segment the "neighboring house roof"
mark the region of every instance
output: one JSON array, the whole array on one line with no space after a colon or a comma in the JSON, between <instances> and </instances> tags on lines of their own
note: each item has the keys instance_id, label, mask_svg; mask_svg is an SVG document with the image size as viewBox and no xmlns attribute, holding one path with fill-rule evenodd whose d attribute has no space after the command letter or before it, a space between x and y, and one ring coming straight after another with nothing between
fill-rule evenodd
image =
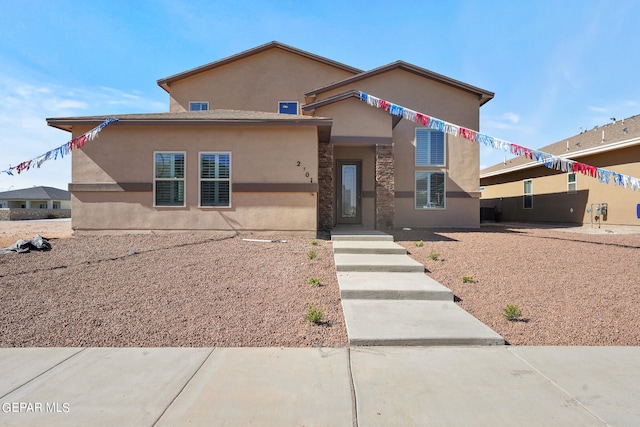
<instances>
[{"instance_id":1,"label":"neighboring house roof","mask_svg":"<svg viewBox=\"0 0 640 427\"><path fill-rule=\"evenodd\" d=\"M562 158L573 159L600 153L624 148L630 146L640 145L640 114L614 122L593 128L539 149L538 151L550 154ZM505 174L542 165L525 157L517 157L481 170L480 178Z\"/></svg>"},{"instance_id":2,"label":"neighboring house roof","mask_svg":"<svg viewBox=\"0 0 640 427\"><path fill-rule=\"evenodd\" d=\"M158 80L157 84L169 93L169 85L173 82L192 76L199 73L207 71L262 52L275 48L281 49L340 69L356 74L364 71L354 67L302 50L287 45L276 41L273 41L268 43L216 61L164 78Z\"/></svg>"},{"instance_id":3,"label":"neighboring house roof","mask_svg":"<svg viewBox=\"0 0 640 427\"><path fill-rule=\"evenodd\" d=\"M331 126L332 120L328 118L299 115L283 114L268 112L237 110L214 109L206 111L171 112L138 114L129 114L115 115L119 120L111 125L130 125L184 124L195 125L199 124L206 125L302 125ZM98 125L114 115L102 115L98 116L89 116L58 118L46 118L48 125L64 130L71 131L74 125Z\"/></svg>"},{"instance_id":4,"label":"neighboring house roof","mask_svg":"<svg viewBox=\"0 0 640 427\"><path fill-rule=\"evenodd\" d=\"M71 200L71 193L57 188L42 186L35 187L2 192L0 192L0 200Z\"/></svg>"},{"instance_id":5,"label":"neighboring house roof","mask_svg":"<svg viewBox=\"0 0 640 427\"><path fill-rule=\"evenodd\" d=\"M494 93L468 84L411 64L403 61L398 61L376 68L325 86L316 89L304 95L312 97L318 94L360 81L383 73L398 69L404 70L425 78L431 79L450 86L478 95L480 101L480 105L483 105L494 97Z\"/></svg>"}]
</instances>

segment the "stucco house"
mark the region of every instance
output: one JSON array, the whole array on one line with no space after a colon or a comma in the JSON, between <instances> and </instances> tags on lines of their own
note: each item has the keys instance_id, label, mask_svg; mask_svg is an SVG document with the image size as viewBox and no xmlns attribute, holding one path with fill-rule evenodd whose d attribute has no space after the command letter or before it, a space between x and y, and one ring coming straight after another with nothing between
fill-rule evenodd
<instances>
[{"instance_id":1,"label":"stucco house","mask_svg":"<svg viewBox=\"0 0 640 427\"><path fill-rule=\"evenodd\" d=\"M118 121L100 134L100 139L73 151L71 192L74 212L72 226L76 232L155 230L212 230L273 231L311 235L319 231L350 224L371 229L398 227L479 227L479 148L477 143L418 125L359 101L359 90L471 129L479 128L479 108L493 97L493 93L401 61L365 71L274 41L249 50L157 81L169 96L169 111L164 113L117 115ZM48 125L72 132L74 139L112 115L47 119Z\"/></svg>"},{"instance_id":2,"label":"stucco house","mask_svg":"<svg viewBox=\"0 0 640 427\"><path fill-rule=\"evenodd\" d=\"M499 219L506 221L545 222L603 225L640 225L640 192L629 189L629 185L601 182L598 178L571 168L565 172L549 168L540 163L525 157L517 157L483 170L480 175L481 193L481 208L500 212ZM586 130L539 150L570 161L616 172L636 178L640 177L640 115L618 120Z\"/></svg>"},{"instance_id":3,"label":"stucco house","mask_svg":"<svg viewBox=\"0 0 640 427\"><path fill-rule=\"evenodd\" d=\"M31 219L54 218L67 218L71 216L71 195L68 191L56 188L44 186L33 187L0 192L0 220L14 220Z\"/></svg>"}]
</instances>

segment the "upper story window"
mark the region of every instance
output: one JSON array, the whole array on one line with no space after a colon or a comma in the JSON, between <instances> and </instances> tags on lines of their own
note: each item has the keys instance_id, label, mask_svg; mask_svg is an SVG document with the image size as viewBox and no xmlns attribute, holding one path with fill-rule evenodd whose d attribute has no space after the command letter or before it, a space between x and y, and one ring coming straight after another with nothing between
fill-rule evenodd
<instances>
[{"instance_id":1,"label":"upper story window","mask_svg":"<svg viewBox=\"0 0 640 427\"><path fill-rule=\"evenodd\" d=\"M154 152L154 202L155 206L185 206L185 152Z\"/></svg>"},{"instance_id":2,"label":"upper story window","mask_svg":"<svg viewBox=\"0 0 640 427\"><path fill-rule=\"evenodd\" d=\"M209 110L209 102L205 101L192 101L190 102L189 103L189 111L205 111Z\"/></svg>"},{"instance_id":3,"label":"upper story window","mask_svg":"<svg viewBox=\"0 0 640 427\"><path fill-rule=\"evenodd\" d=\"M415 166L445 166L445 136L443 132L435 130L422 128L416 128L416 137Z\"/></svg>"},{"instance_id":4,"label":"upper story window","mask_svg":"<svg viewBox=\"0 0 640 427\"><path fill-rule=\"evenodd\" d=\"M278 112L281 114L298 114L298 102L296 101L280 101L278 104Z\"/></svg>"}]
</instances>

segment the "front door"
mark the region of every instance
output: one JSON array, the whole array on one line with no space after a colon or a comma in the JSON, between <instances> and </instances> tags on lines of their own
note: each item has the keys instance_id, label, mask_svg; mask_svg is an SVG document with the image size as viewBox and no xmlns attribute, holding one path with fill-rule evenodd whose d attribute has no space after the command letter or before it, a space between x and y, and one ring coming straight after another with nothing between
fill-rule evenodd
<instances>
[{"instance_id":1,"label":"front door","mask_svg":"<svg viewBox=\"0 0 640 427\"><path fill-rule=\"evenodd\" d=\"M362 220L361 207L361 161L355 161L339 160L337 163L337 184L338 188L337 195L337 224L361 224Z\"/></svg>"}]
</instances>

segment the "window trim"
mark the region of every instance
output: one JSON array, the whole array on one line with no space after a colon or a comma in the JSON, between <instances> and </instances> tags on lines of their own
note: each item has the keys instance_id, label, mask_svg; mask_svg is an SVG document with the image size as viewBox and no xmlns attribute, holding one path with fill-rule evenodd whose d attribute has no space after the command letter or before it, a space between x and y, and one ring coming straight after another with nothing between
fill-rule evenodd
<instances>
[{"instance_id":1,"label":"window trim","mask_svg":"<svg viewBox=\"0 0 640 427\"><path fill-rule=\"evenodd\" d=\"M209 109L209 102L207 101L189 101L189 111L208 111ZM192 108L192 104L197 104L206 105L206 110L201 109L197 110L193 110Z\"/></svg>"},{"instance_id":2,"label":"window trim","mask_svg":"<svg viewBox=\"0 0 640 427\"><path fill-rule=\"evenodd\" d=\"M281 105L284 104L288 104L295 103L296 105L296 110L295 115L298 115L300 111L300 106L298 101L278 101L278 107L277 112L280 114L292 114L290 113L281 113Z\"/></svg>"},{"instance_id":3,"label":"window trim","mask_svg":"<svg viewBox=\"0 0 640 427\"><path fill-rule=\"evenodd\" d=\"M198 207L202 209L227 209L232 208L232 170L233 172L232 163L232 151L202 151L198 153ZM229 181L229 204L226 206L202 206L202 190L201 183L204 181ZM227 154L229 157L229 179L219 178L202 178L202 160L201 156L204 154Z\"/></svg>"},{"instance_id":4,"label":"window trim","mask_svg":"<svg viewBox=\"0 0 640 427\"><path fill-rule=\"evenodd\" d=\"M533 179L526 179L524 180L523 181L523 209L533 209ZM526 198L530 196L531 205L530 207L526 207ZM530 191L528 194L526 191L526 182L530 182Z\"/></svg>"},{"instance_id":5,"label":"window trim","mask_svg":"<svg viewBox=\"0 0 640 427\"><path fill-rule=\"evenodd\" d=\"M186 207L187 193L187 185L186 181L187 171L187 155L186 151L178 151L180 150L172 151L157 151L153 150L153 190L152 194L153 200L153 207L162 208L182 208ZM184 157L184 178L156 178L156 154L182 154ZM183 181L184 195L183 205L158 205L156 202L156 182L159 181Z\"/></svg>"},{"instance_id":6,"label":"window trim","mask_svg":"<svg viewBox=\"0 0 640 427\"><path fill-rule=\"evenodd\" d=\"M577 174L574 172L569 172L571 173L567 173L567 194L576 194L578 189ZM570 180L570 176L574 176L574 181L572 182ZM573 190L571 187L572 183L573 184Z\"/></svg>"},{"instance_id":7,"label":"window trim","mask_svg":"<svg viewBox=\"0 0 640 427\"><path fill-rule=\"evenodd\" d=\"M436 170L414 170L414 202L413 204L414 210L422 211L431 210L436 210L441 211L446 210L446 201L447 203L446 190L447 174L445 170L440 169ZM443 174L443 186L443 207L417 207L417 173L426 173L430 174L439 173Z\"/></svg>"},{"instance_id":8,"label":"window trim","mask_svg":"<svg viewBox=\"0 0 640 427\"><path fill-rule=\"evenodd\" d=\"M426 128L422 127L416 127L414 130L414 143L415 141L414 150L414 166L424 168L435 167L439 167L441 168L446 167L447 161L447 133L439 130ZM429 133L433 133L438 132L443 134L443 164L437 164L419 165L417 156L418 154L418 133L422 131Z\"/></svg>"}]
</instances>

